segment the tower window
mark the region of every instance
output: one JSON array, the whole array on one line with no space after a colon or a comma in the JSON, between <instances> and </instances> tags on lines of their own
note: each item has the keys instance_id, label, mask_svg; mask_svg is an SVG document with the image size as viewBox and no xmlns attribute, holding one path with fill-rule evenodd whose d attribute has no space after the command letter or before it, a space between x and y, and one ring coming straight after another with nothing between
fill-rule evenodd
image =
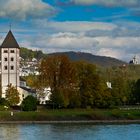
<instances>
[{"instance_id":1,"label":"tower window","mask_svg":"<svg viewBox=\"0 0 140 140\"><path fill-rule=\"evenodd\" d=\"M4 50L4 53L8 53L8 50Z\"/></svg>"},{"instance_id":2,"label":"tower window","mask_svg":"<svg viewBox=\"0 0 140 140\"><path fill-rule=\"evenodd\" d=\"M14 59L15 58L11 57L11 61L14 61Z\"/></svg>"},{"instance_id":3,"label":"tower window","mask_svg":"<svg viewBox=\"0 0 140 140\"><path fill-rule=\"evenodd\" d=\"M14 50L10 50L11 54L12 53L16 52Z\"/></svg>"},{"instance_id":4,"label":"tower window","mask_svg":"<svg viewBox=\"0 0 140 140\"><path fill-rule=\"evenodd\" d=\"M7 56L6 58L5 56L4 61L8 61Z\"/></svg>"},{"instance_id":5,"label":"tower window","mask_svg":"<svg viewBox=\"0 0 140 140\"><path fill-rule=\"evenodd\" d=\"M14 70L14 66L11 66L11 70Z\"/></svg>"},{"instance_id":6,"label":"tower window","mask_svg":"<svg viewBox=\"0 0 140 140\"><path fill-rule=\"evenodd\" d=\"M4 66L4 70L7 70L9 68L6 66Z\"/></svg>"}]
</instances>

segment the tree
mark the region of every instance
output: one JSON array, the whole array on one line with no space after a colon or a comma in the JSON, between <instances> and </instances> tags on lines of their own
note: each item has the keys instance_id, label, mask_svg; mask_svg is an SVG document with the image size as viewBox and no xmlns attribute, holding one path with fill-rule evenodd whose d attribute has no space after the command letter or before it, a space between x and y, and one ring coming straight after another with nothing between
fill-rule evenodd
<instances>
[{"instance_id":1,"label":"tree","mask_svg":"<svg viewBox=\"0 0 140 140\"><path fill-rule=\"evenodd\" d=\"M69 105L70 100L69 100L71 95L76 88L75 88L77 83L76 82L76 72L73 64L69 59L67 56L63 55L58 55L60 56L50 56L45 59L42 60L40 67L40 82L42 86L46 87L46 86L51 88L52 95L51 96L51 101L56 104L59 108L66 107Z\"/></svg>"},{"instance_id":2,"label":"tree","mask_svg":"<svg viewBox=\"0 0 140 140\"><path fill-rule=\"evenodd\" d=\"M13 84L10 84L7 89L6 92L6 99L8 102L10 106L14 106L18 104L20 101L19 93L17 89L13 86L11 85Z\"/></svg>"},{"instance_id":3,"label":"tree","mask_svg":"<svg viewBox=\"0 0 140 140\"><path fill-rule=\"evenodd\" d=\"M30 95L26 97L23 101L21 107L23 111L35 111L37 108L37 99L34 97Z\"/></svg>"},{"instance_id":4,"label":"tree","mask_svg":"<svg viewBox=\"0 0 140 140\"><path fill-rule=\"evenodd\" d=\"M4 105L7 106L8 104L7 100L4 98L0 98L0 105Z\"/></svg>"},{"instance_id":5,"label":"tree","mask_svg":"<svg viewBox=\"0 0 140 140\"><path fill-rule=\"evenodd\" d=\"M73 92L70 97L69 100L69 106L67 107L72 108L79 108L81 105L81 97L79 91L73 91Z\"/></svg>"},{"instance_id":6,"label":"tree","mask_svg":"<svg viewBox=\"0 0 140 140\"><path fill-rule=\"evenodd\" d=\"M42 86L39 84L41 84L38 78L38 75L31 74L28 76L26 76L26 79L25 77L27 85L32 88L34 89L38 89Z\"/></svg>"},{"instance_id":7,"label":"tree","mask_svg":"<svg viewBox=\"0 0 140 140\"><path fill-rule=\"evenodd\" d=\"M77 62L76 66L77 68L78 80L79 90L81 98L81 105L82 107L86 107L91 106L91 107L95 104L95 100L98 95L99 97L100 89L101 89L100 86L100 78L96 71L96 66L92 64L90 64L86 62Z\"/></svg>"},{"instance_id":8,"label":"tree","mask_svg":"<svg viewBox=\"0 0 140 140\"><path fill-rule=\"evenodd\" d=\"M127 78L127 73L123 70L121 69L117 69L119 70L116 70L113 78L112 79L112 93L114 97L114 101L116 105L124 105L129 101L131 92L130 80Z\"/></svg>"},{"instance_id":9,"label":"tree","mask_svg":"<svg viewBox=\"0 0 140 140\"><path fill-rule=\"evenodd\" d=\"M133 96L134 99L134 103L140 103L140 79L138 79L135 83L134 87Z\"/></svg>"}]
</instances>

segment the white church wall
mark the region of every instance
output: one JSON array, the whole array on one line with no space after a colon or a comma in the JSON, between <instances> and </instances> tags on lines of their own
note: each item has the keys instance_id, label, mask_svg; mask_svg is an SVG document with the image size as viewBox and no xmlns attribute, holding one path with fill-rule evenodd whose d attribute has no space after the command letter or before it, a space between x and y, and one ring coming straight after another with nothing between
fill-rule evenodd
<instances>
[{"instance_id":1,"label":"white church wall","mask_svg":"<svg viewBox=\"0 0 140 140\"><path fill-rule=\"evenodd\" d=\"M2 92L4 93L6 89L5 87L9 84L12 84L14 86L19 86L19 49L17 48L1 48L1 73L2 83L1 81L2 87Z\"/></svg>"}]
</instances>

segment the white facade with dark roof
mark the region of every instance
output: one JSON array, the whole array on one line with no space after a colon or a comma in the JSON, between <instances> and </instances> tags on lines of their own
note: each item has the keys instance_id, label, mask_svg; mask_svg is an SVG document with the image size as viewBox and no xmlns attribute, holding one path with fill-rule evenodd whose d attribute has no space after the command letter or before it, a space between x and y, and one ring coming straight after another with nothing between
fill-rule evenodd
<instances>
[{"instance_id":1,"label":"white facade with dark roof","mask_svg":"<svg viewBox=\"0 0 140 140\"><path fill-rule=\"evenodd\" d=\"M16 88L19 92L20 101L18 105L20 105L22 103L23 99L27 97L29 95L36 96L36 91L34 91L29 87L27 87L25 82L21 82L19 76L20 78L20 48L16 40L11 31L9 31L1 46L1 80L2 94L2 98L5 98L6 95L5 92L8 86L8 85L12 84L12 86L16 87ZM39 99L41 103L45 103L46 99L47 101L50 94L50 93L48 90L43 97ZM32 64L36 63L36 61L34 58L34 63ZM21 83L23 84L20 84Z\"/></svg>"},{"instance_id":2,"label":"white facade with dark roof","mask_svg":"<svg viewBox=\"0 0 140 140\"><path fill-rule=\"evenodd\" d=\"M8 85L11 84L16 87L18 88L20 86L19 79L19 58L20 50L19 46L14 37L11 31L9 31L1 46L1 79L2 93L2 97L5 98L5 92L7 88Z\"/></svg>"}]
</instances>

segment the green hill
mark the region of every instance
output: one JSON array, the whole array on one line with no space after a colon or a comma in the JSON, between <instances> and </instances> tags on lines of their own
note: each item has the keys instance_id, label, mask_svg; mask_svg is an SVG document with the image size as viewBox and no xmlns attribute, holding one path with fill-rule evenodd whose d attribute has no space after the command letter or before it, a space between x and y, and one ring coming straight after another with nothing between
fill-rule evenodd
<instances>
[{"instance_id":1,"label":"green hill","mask_svg":"<svg viewBox=\"0 0 140 140\"><path fill-rule=\"evenodd\" d=\"M46 54L41 51L35 51L25 48L21 48L20 54L22 58L26 59L24 60L35 58L39 60L44 57L46 57L52 55L66 55L73 61L77 61L81 60L86 61L90 63L96 64L97 66L101 66L102 68L100 69L103 76L107 75L106 71L109 67L110 75L115 76L116 71L123 71L124 74L130 79L136 80L140 78L140 65L134 65L132 64L130 65L125 62L114 58L102 56L98 56L90 54L91 53L77 52L59 52L48 54Z\"/></svg>"},{"instance_id":2,"label":"green hill","mask_svg":"<svg viewBox=\"0 0 140 140\"><path fill-rule=\"evenodd\" d=\"M101 56L97 56L89 53L79 52L59 52L48 54L46 54L39 50L38 52L38 50L34 51L30 49L25 48L21 48L20 53L21 57L25 59L25 60L35 58L39 60L42 58L47 56L48 55L66 55L73 61L77 61L81 60L86 61L90 63L96 64L96 65L105 67L120 66L124 64L126 64L126 62L113 58L109 57Z\"/></svg>"},{"instance_id":3,"label":"green hill","mask_svg":"<svg viewBox=\"0 0 140 140\"><path fill-rule=\"evenodd\" d=\"M48 55L67 55L71 60L76 61L82 60L86 61L90 63L96 64L96 65L105 67L120 66L128 63L125 62L114 58L102 56L97 56L89 53L79 52L61 52L59 53L53 53Z\"/></svg>"}]
</instances>

